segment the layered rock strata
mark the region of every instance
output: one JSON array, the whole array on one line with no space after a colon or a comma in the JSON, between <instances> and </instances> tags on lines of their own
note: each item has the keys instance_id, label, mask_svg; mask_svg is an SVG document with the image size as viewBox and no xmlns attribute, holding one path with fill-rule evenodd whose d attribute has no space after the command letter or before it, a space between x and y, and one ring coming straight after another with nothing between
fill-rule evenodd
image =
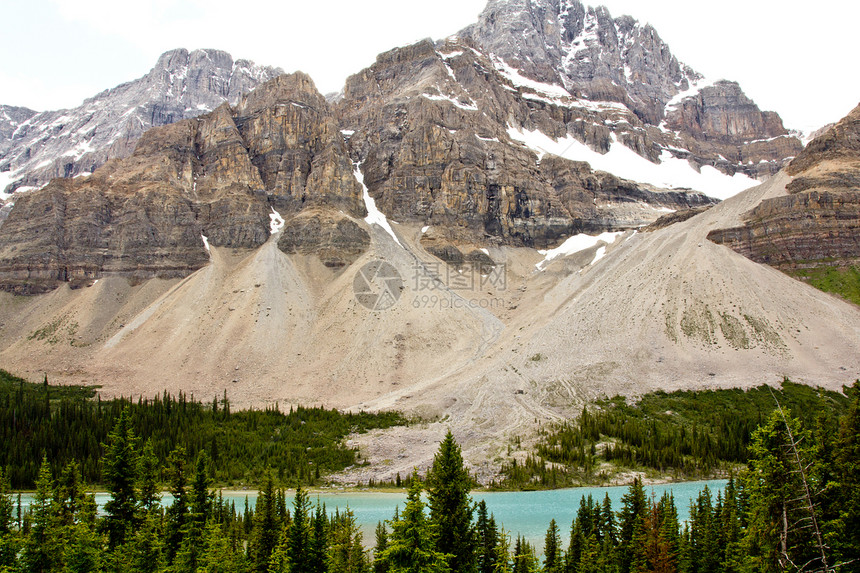
<instances>
[{"instance_id":1,"label":"layered rock strata","mask_svg":"<svg viewBox=\"0 0 860 573\"><path fill-rule=\"evenodd\" d=\"M229 53L218 50L193 50L177 49L163 53L151 71L144 76L100 93L86 100L76 108L37 113L23 108L0 107L0 171L3 175L0 192L11 192L19 188L40 187L56 177L71 177L90 173L110 159L126 157L134 150L137 140L151 127L164 125L212 111L224 102L235 105L243 94L284 72L278 68L258 65L243 59L234 60ZM7 114L15 121L3 123Z\"/></svg>"},{"instance_id":2,"label":"layered rock strata","mask_svg":"<svg viewBox=\"0 0 860 573\"><path fill-rule=\"evenodd\" d=\"M746 214L743 226L712 231L708 236L709 240L726 245L754 260L784 269L836 265L856 264L860 259L860 106L845 118L808 144L802 153L790 163L786 172L794 177L786 187L788 194L768 199Z\"/></svg>"},{"instance_id":3,"label":"layered rock strata","mask_svg":"<svg viewBox=\"0 0 860 573\"><path fill-rule=\"evenodd\" d=\"M328 260L332 251L359 252L367 246L367 234L349 219L366 215L361 191L329 105L304 73L277 77L240 101L234 109L226 104L203 116L146 131L130 158L111 161L88 177L55 180L41 190L20 196L0 231L0 279L5 290L28 294L49 290L64 282L84 283L108 274L138 278L184 276L208 263L208 247L255 248L270 237L273 214L285 217L293 228L303 224L289 219L306 209L338 212L331 229L305 229L302 251L319 252ZM341 261L347 254L337 254L333 260Z\"/></svg>"},{"instance_id":4,"label":"layered rock strata","mask_svg":"<svg viewBox=\"0 0 860 573\"><path fill-rule=\"evenodd\" d=\"M411 221L441 229L450 242L494 243L546 248L575 233L635 227L653 222L664 211L711 203L707 197L687 191L668 192L593 170L588 164L537 152L511 138L510 129L538 130L554 137L566 137L569 127L588 144L607 151L616 134L602 123L603 114L620 113L617 108L598 109L573 105L566 107L534 99L536 92L511 81L497 69L492 58L478 51L469 41L451 40L437 45L428 40L380 55L373 66L349 78L337 109L353 156L360 162L365 182L381 210L396 221ZM649 149L639 134L641 123L631 116L630 131L619 132L629 146Z\"/></svg>"}]
</instances>

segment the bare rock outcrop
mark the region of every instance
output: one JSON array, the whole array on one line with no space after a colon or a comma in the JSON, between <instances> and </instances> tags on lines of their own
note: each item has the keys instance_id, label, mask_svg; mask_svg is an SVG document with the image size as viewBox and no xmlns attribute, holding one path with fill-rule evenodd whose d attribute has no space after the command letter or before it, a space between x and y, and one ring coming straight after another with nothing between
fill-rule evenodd
<instances>
[{"instance_id":1,"label":"bare rock outcrop","mask_svg":"<svg viewBox=\"0 0 860 573\"><path fill-rule=\"evenodd\" d=\"M262 83L283 73L282 69L258 65L243 59L234 60L226 51L208 49L190 51L183 49L175 49L162 54L152 69L145 76L104 91L86 100L76 108L26 114L18 111L13 129L6 128L3 121L5 106L0 111L0 172L6 172L0 192L11 192L19 188L40 187L56 177L71 177L90 173L110 159L126 157L134 150L138 139L151 127L164 125L212 111L224 102L235 105L243 95Z\"/></svg>"},{"instance_id":2,"label":"bare rock outcrop","mask_svg":"<svg viewBox=\"0 0 860 573\"><path fill-rule=\"evenodd\" d=\"M323 213L289 222L291 229L301 229L302 253L316 253L335 267L366 248L370 238L349 217L365 215L361 188L353 175L351 163L329 107L306 75L298 73L271 80L232 109L226 102L209 114L146 131L130 158L110 161L88 178L56 179L43 189L19 196L9 217L0 228L0 289L26 294L45 292L64 282L84 283L108 274L139 278L185 276L209 262L207 247L255 248L269 239L273 209L288 220L310 206ZM326 211L346 213L334 217Z\"/></svg>"},{"instance_id":3,"label":"bare rock outcrop","mask_svg":"<svg viewBox=\"0 0 860 573\"><path fill-rule=\"evenodd\" d=\"M545 248L579 232L630 228L650 223L667 209L678 209L712 202L701 194L686 191L668 192L592 170L588 164L534 152L509 136L511 125L565 138L569 127L595 148L609 148L613 132L604 126L602 112L586 107L554 105L533 97L536 92L517 85L497 69L494 59L477 50L469 40L448 40L437 45L427 40L379 55L373 66L349 78L337 109L353 156L360 163L366 185L381 210L396 221L413 221L443 229L450 242L493 243ZM630 125L630 144L635 147L634 125Z\"/></svg>"},{"instance_id":4,"label":"bare rock outcrop","mask_svg":"<svg viewBox=\"0 0 860 573\"><path fill-rule=\"evenodd\" d=\"M812 142L788 165L787 172L795 178L785 186L789 194L765 200L745 216L745 225L737 227L712 231L708 236L709 240L726 245L752 259L784 269L854 264L860 261L860 106Z\"/></svg>"},{"instance_id":5,"label":"bare rock outcrop","mask_svg":"<svg viewBox=\"0 0 860 573\"><path fill-rule=\"evenodd\" d=\"M642 128L635 136L640 141L632 148L645 157L656 160L663 150L700 166L712 166L730 175L740 171L754 178L764 178L775 173L803 148L800 140L785 129L777 113L762 111L744 95L737 83L728 81L708 82L697 72L676 58L654 28L626 15L614 18L605 7L587 7L578 0L490 0L476 23L459 32L459 36L470 39L484 52L493 54L527 78L564 87L572 96L594 102L615 102L627 108Z\"/></svg>"}]
</instances>

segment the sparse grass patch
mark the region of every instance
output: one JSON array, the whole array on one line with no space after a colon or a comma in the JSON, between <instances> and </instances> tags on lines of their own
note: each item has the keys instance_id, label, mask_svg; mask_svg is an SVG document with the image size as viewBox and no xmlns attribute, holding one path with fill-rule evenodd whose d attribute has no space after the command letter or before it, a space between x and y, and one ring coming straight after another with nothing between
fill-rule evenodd
<instances>
[{"instance_id":1,"label":"sparse grass patch","mask_svg":"<svg viewBox=\"0 0 860 573\"><path fill-rule=\"evenodd\" d=\"M822 291L835 294L856 305L860 305L860 267L856 266L842 267L827 266L817 268L788 271L787 274L799 279Z\"/></svg>"}]
</instances>

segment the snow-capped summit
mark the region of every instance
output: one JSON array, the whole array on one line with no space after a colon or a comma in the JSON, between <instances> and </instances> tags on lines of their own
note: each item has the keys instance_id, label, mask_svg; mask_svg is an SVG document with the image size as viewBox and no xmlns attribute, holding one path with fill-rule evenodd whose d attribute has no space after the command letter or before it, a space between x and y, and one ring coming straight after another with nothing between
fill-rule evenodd
<instances>
[{"instance_id":1,"label":"snow-capped summit","mask_svg":"<svg viewBox=\"0 0 860 573\"><path fill-rule=\"evenodd\" d=\"M108 159L129 156L139 137L150 127L167 124L213 110L224 102L236 103L240 96L261 83L282 73L282 69L258 65L246 60L235 60L227 52L211 49L190 51L176 48L163 54L149 73L142 77L97 94L74 109L24 113L22 108L1 108L0 113L0 192L42 186L54 177L70 177L89 174ZM3 121L8 114L10 121Z\"/></svg>"},{"instance_id":2,"label":"snow-capped summit","mask_svg":"<svg viewBox=\"0 0 860 573\"><path fill-rule=\"evenodd\" d=\"M690 66L678 60L653 27L628 16L613 17L605 7L589 7L576 0L490 0L476 23L461 31L458 36L468 38L523 77L563 88L577 99L594 102L613 102L625 106L647 131L652 126L656 128L636 152L653 160L666 152L679 159L691 159L696 166L710 165L730 175L740 172L750 177L760 179L774 174L802 149L801 141L786 130L777 114L760 110L743 92L737 83L728 81L708 81Z\"/></svg>"}]
</instances>

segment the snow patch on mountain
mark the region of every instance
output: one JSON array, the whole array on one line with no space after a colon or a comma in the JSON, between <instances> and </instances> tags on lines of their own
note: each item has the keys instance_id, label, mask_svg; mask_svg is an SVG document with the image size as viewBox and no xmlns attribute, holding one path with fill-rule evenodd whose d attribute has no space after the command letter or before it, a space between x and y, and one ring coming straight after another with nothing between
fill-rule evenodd
<instances>
[{"instance_id":1,"label":"snow patch on mountain","mask_svg":"<svg viewBox=\"0 0 860 573\"><path fill-rule=\"evenodd\" d=\"M491 60L499 73L509 80L515 87L526 88L548 96L558 98L565 97L569 98L570 94L564 87L553 84L544 83L533 80L522 75L519 71L508 64L501 58L491 55Z\"/></svg>"},{"instance_id":2,"label":"snow patch on mountain","mask_svg":"<svg viewBox=\"0 0 860 573\"><path fill-rule=\"evenodd\" d=\"M403 246L400 242L390 225L385 215L376 207L375 200L370 196L367 188L364 182L363 175L360 168L360 164L354 164L354 176L362 188L363 197L366 209L368 213L364 220L370 225L376 225L380 227L389 234L398 245Z\"/></svg>"},{"instance_id":3,"label":"snow patch on mountain","mask_svg":"<svg viewBox=\"0 0 860 573\"><path fill-rule=\"evenodd\" d=\"M660 157L660 163L653 163L639 155L618 141L613 134L609 153L603 154L595 151L570 135L556 140L537 130L532 131L508 126L508 134L511 139L521 142L537 153L539 161L546 153L572 160L589 162L593 169L609 172L619 177L664 188L675 189L692 189L718 199L725 199L758 184L757 180L740 173L729 176L710 166L704 166L697 172L688 161L674 157L669 151L664 151Z\"/></svg>"},{"instance_id":4,"label":"snow patch on mountain","mask_svg":"<svg viewBox=\"0 0 860 573\"><path fill-rule=\"evenodd\" d=\"M281 214L271 207L270 220L270 233L273 235L279 232L283 229L285 225L285 221Z\"/></svg>"},{"instance_id":5,"label":"snow patch on mountain","mask_svg":"<svg viewBox=\"0 0 860 573\"><path fill-rule=\"evenodd\" d=\"M618 232L607 232L594 236L582 233L570 237L557 247L553 249L537 251L545 258L534 266L540 271L544 270L551 261L559 257L564 257L589 249L602 242L606 244L613 244L617 238L624 234L623 230ZM603 253L595 257L591 264L595 262L605 254L605 247L603 247Z\"/></svg>"}]
</instances>

